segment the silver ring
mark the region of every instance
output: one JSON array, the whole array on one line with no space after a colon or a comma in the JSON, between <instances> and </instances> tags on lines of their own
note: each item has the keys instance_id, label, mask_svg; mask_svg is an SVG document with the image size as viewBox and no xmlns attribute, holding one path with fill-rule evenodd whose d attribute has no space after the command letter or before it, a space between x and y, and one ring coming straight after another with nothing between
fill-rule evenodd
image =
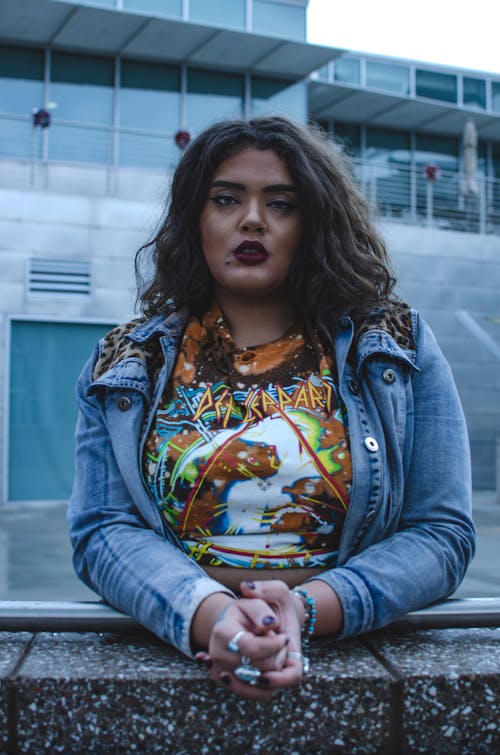
<instances>
[{"instance_id":1,"label":"silver ring","mask_svg":"<svg viewBox=\"0 0 500 755\"><path fill-rule=\"evenodd\" d=\"M287 653L287 657L298 660L302 663L304 676L308 674L310 670L310 663L309 658L298 652L291 651Z\"/></svg>"},{"instance_id":2,"label":"silver ring","mask_svg":"<svg viewBox=\"0 0 500 755\"><path fill-rule=\"evenodd\" d=\"M241 637L245 632L244 630L239 630L229 642L227 646L228 650L229 650L234 653L239 653L239 649L238 642Z\"/></svg>"},{"instance_id":3,"label":"silver ring","mask_svg":"<svg viewBox=\"0 0 500 755\"><path fill-rule=\"evenodd\" d=\"M242 656L242 664L234 670L235 676L241 681L252 686L257 685L262 672L258 669L251 665L250 657Z\"/></svg>"}]
</instances>

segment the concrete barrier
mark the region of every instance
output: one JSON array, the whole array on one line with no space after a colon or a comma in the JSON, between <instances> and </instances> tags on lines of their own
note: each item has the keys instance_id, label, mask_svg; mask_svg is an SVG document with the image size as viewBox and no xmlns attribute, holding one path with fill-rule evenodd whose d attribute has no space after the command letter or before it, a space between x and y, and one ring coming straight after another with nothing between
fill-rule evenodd
<instances>
[{"instance_id":1,"label":"concrete barrier","mask_svg":"<svg viewBox=\"0 0 500 755\"><path fill-rule=\"evenodd\" d=\"M311 672L300 687L279 692L266 704L243 700L208 680L205 671L148 633L130 628L127 632L0 632L0 751L11 753L205 753L395 753L495 753L500 751L500 628L415 629L411 627L392 629L345 641L318 639L310 644Z\"/></svg>"}]
</instances>

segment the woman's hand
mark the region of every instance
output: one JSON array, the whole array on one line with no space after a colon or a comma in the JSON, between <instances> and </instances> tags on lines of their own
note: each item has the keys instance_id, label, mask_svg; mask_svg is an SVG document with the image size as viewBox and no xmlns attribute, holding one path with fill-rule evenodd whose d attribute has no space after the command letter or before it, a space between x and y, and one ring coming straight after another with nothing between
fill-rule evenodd
<instances>
[{"instance_id":1,"label":"woman's hand","mask_svg":"<svg viewBox=\"0 0 500 755\"><path fill-rule=\"evenodd\" d=\"M302 662L295 657L289 657L289 653L300 653L300 624L293 596L285 583L275 580L241 583L242 598L226 603L214 622L208 644L208 652L197 653L197 659L207 664L211 678L224 684L237 694L254 699L267 699L274 690L299 683L303 674ZM240 680L234 671L243 664L242 657L248 658L252 666L262 672L255 686ZM231 641L239 633L236 652L231 651L228 646Z\"/></svg>"}]
</instances>

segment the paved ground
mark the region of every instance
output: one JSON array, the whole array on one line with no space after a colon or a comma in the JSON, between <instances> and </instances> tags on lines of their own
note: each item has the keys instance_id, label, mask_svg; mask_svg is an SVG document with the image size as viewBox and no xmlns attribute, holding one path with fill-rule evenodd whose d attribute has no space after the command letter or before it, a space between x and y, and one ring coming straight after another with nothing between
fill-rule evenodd
<instances>
[{"instance_id":1,"label":"paved ground","mask_svg":"<svg viewBox=\"0 0 500 755\"><path fill-rule=\"evenodd\" d=\"M0 509L0 600L84 600L95 599L95 594L83 585L74 574L71 562L71 550L66 531L65 518L66 504L53 504L11 505L7 508ZM500 504L496 503L494 493L479 493L474 496L474 516L478 532L478 551L456 596L461 597L500 597Z\"/></svg>"}]
</instances>

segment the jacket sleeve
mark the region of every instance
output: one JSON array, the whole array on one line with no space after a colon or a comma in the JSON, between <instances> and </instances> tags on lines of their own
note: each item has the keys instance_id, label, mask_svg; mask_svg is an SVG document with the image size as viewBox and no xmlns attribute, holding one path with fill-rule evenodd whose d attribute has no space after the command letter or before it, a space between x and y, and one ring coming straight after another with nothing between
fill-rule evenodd
<instances>
[{"instance_id":1,"label":"jacket sleeve","mask_svg":"<svg viewBox=\"0 0 500 755\"><path fill-rule=\"evenodd\" d=\"M151 508L152 521L147 522L140 513L117 462L112 440L108 429L105 403L102 396L89 392L96 355L84 367L77 386L79 413L76 432L75 478L68 514L68 525L74 552L73 561L77 573L84 582L114 608L130 616L187 655L192 656L190 641L190 625L197 607L209 595L216 592L230 592L223 586L206 576L202 569L165 535L160 515L142 488L144 503ZM137 463L137 443L130 450L130 463ZM137 417L137 427L142 423L142 410ZM139 394L136 401L143 401Z\"/></svg>"},{"instance_id":2,"label":"jacket sleeve","mask_svg":"<svg viewBox=\"0 0 500 755\"><path fill-rule=\"evenodd\" d=\"M474 552L475 532L471 516L471 476L468 437L464 416L449 365L442 354L429 327L419 318L417 336L417 371L411 376L413 400L413 436L400 516L397 531L349 558L345 564L321 576L337 593L344 609L344 624L340 636L345 637L383 627L406 613L448 596L458 588Z\"/></svg>"}]
</instances>

